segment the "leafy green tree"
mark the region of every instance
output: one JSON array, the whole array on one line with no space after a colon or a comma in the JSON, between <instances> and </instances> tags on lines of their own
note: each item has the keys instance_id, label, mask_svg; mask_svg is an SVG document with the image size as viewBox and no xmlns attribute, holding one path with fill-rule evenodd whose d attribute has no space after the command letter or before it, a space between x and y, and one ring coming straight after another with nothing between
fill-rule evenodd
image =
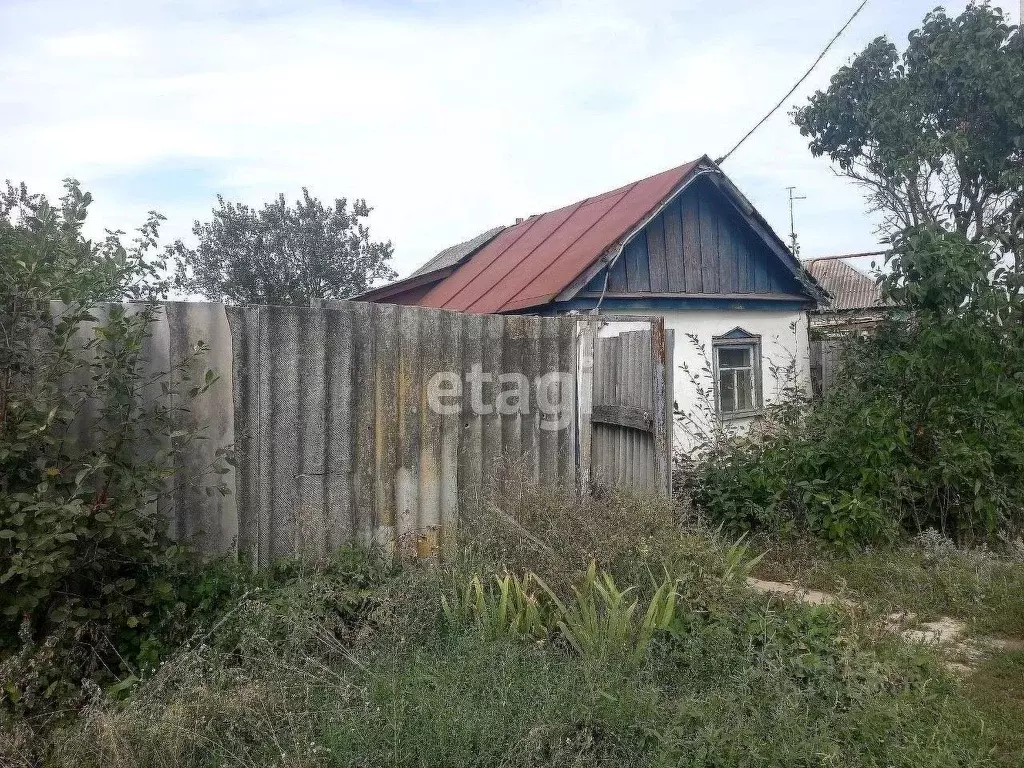
<instances>
[{"instance_id":1,"label":"leafy green tree","mask_svg":"<svg viewBox=\"0 0 1024 768\"><path fill-rule=\"evenodd\" d=\"M688 481L695 501L730 526L805 530L841 546L888 539L902 530L936 529L964 539L1024 531L1024 248L1024 33L988 4L972 4L955 19L939 8L927 15L902 54L885 38L876 39L793 116L816 156L828 155L842 173L865 187L875 208L885 214L883 230L891 246L880 281L893 306L888 319L868 338L850 338L834 392L799 418L781 418L773 440L732 442L715 448Z\"/></svg>"},{"instance_id":2,"label":"leafy green tree","mask_svg":"<svg viewBox=\"0 0 1024 768\"><path fill-rule=\"evenodd\" d=\"M806 106L795 110L792 116L815 156L827 155L845 175L865 187L875 209L883 213L886 235L911 227L937 225L975 241L996 244L995 259L1009 252L1020 255L1024 224L1024 36L1019 27L1009 26L1002 10L973 2L960 16L950 17L940 7L926 16L920 29L912 31L902 55L888 38L880 37L834 75L827 90L815 93Z\"/></svg>"},{"instance_id":3,"label":"leafy green tree","mask_svg":"<svg viewBox=\"0 0 1024 768\"><path fill-rule=\"evenodd\" d=\"M199 241L195 249L188 248L179 240L168 249L176 264L175 284L180 289L219 302L267 305L307 305L316 299L343 299L367 290L375 280L395 278L395 272L388 266L394 249L390 242L372 242L365 221L371 211L364 200L355 200L350 208L345 198L336 199L334 207L326 206L303 187L303 198L289 207L283 194L260 210L226 201L220 195L211 222L194 224L193 233Z\"/></svg>"}]
</instances>

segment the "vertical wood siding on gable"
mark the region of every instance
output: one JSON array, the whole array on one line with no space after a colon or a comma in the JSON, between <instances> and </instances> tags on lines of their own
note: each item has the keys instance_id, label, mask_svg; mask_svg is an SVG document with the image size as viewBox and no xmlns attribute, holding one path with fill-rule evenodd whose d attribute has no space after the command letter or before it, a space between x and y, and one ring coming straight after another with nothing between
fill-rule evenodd
<instances>
[{"instance_id":1,"label":"vertical wood siding on gable","mask_svg":"<svg viewBox=\"0 0 1024 768\"><path fill-rule=\"evenodd\" d=\"M803 288L712 186L698 182L670 204L627 244L608 277L608 293L743 294L803 294ZM602 270L584 290L600 292L604 286L605 274Z\"/></svg>"},{"instance_id":2,"label":"vertical wood siding on gable","mask_svg":"<svg viewBox=\"0 0 1024 768\"><path fill-rule=\"evenodd\" d=\"M669 269L666 246L664 218L659 215L646 229L647 245L650 267L650 290L654 292L667 292L669 288Z\"/></svg>"},{"instance_id":3,"label":"vertical wood siding on gable","mask_svg":"<svg viewBox=\"0 0 1024 768\"><path fill-rule=\"evenodd\" d=\"M668 266L668 291L673 292L678 291L687 292L684 262L682 257L683 249L683 231L679 200L672 203L656 220L662 222L666 237L666 258Z\"/></svg>"},{"instance_id":4,"label":"vertical wood siding on gable","mask_svg":"<svg viewBox=\"0 0 1024 768\"><path fill-rule=\"evenodd\" d=\"M649 258L649 247L646 229L626 245L623 256L623 260L626 264L627 286L629 291L634 292L651 291L651 272Z\"/></svg>"}]
</instances>

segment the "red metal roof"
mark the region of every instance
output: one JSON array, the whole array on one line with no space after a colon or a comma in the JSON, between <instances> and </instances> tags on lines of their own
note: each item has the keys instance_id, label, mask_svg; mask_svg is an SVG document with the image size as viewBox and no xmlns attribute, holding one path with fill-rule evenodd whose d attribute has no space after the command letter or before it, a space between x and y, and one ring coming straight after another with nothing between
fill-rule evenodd
<instances>
[{"instance_id":1,"label":"red metal roof","mask_svg":"<svg viewBox=\"0 0 1024 768\"><path fill-rule=\"evenodd\" d=\"M448 277L433 287L418 303L425 306L478 313L511 311L546 304L552 300L585 270L664 202L702 161L698 160L557 210L535 216L504 230Z\"/></svg>"}]
</instances>

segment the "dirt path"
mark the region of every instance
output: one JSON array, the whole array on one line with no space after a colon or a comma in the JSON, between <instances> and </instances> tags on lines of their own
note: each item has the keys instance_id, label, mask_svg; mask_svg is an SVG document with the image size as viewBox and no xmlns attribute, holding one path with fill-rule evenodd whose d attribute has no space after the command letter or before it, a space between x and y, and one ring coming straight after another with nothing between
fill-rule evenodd
<instances>
[{"instance_id":1,"label":"dirt path","mask_svg":"<svg viewBox=\"0 0 1024 768\"><path fill-rule=\"evenodd\" d=\"M898 612L889 615L884 621L884 628L901 635L909 642L936 646L940 649L949 669L961 675L970 674L982 659L996 652L1023 649L1024 644L1018 641L989 637L973 637L968 634L968 626L965 622L945 616L931 622L922 622L911 612ZM749 587L760 593L798 600L812 605L835 604L850 608L859 607L857 602L826 592L807 589L791 583L769 581L748 577L746 581Z\"/></svg>"}]
</instances>

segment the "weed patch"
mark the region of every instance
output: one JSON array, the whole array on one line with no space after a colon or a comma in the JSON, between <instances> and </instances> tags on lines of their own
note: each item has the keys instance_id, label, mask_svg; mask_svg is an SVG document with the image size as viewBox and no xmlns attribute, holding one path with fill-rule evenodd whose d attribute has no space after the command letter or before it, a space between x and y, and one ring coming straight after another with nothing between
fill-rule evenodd
<instances>
[{"instance_id":1,"label":"weed patch","mask_svg":"<svg viewBox=\"0 0 1024 768\"><path fill-rule=\"evenodd\" d=\"M566 766L820 766L996 766L991 750L997 749L983 709L960 693L928 651L878 634L843 609L778 601L747 591L742 578L753 556L705 532L693 531L677 539L677 558L660 562L661 581L625 581L632 566L606 580L597 566L577 577L576 591L547 593L536 581L504 576L492 564L456 611L447 590L475 582L464 562L449 572L439 568L386 569L352 551L327 571L289 563L255 592L251 584L215 618L201 640L181 651L119 702L97 697L78 724L56 734L48 749L49 764L84 768L144 765L169 768L245 765L330 766ZM646 608L667 583L675 601L644 645L623 643L630 655L604 652L625 637L613 626L623 606L638 605L629 620L633 630L641 627ZM513 618L531 594L565 609L560 620L543 614L544 633L529 633ZM595 621L588 625L599 646L571 642L590 590Z\"/></svg>"},{"instance_id":2,"label":"weed patch","mask_svg":"<svg viewBox=\"0 0 1024 768\"><path fill-rule=\"evenodd\" d=\"M973 630L979 633L1024 638L1024 563L1015 549L1001 553L988 550L958 548L949 540L931 535L918 538L914 545L839 555L812 542L762 541L768 555L757 566L757 573L767 578L795 583L852 597L884 615L897 611L911 611L924 621L947 616L970 622Z\"/></svg>"}]
</instances>

